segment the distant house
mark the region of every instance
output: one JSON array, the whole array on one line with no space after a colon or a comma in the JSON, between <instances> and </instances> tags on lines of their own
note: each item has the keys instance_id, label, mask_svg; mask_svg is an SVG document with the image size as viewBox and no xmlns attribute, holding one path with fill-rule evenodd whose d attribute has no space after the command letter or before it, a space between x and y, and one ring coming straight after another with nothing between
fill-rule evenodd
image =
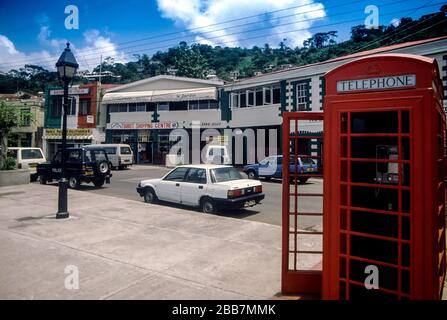
<instances>
[{"instance_id":1,"label":"distant house","mask_svg":"<svg viewBox=\"0 0 447 320\"><path fill-rule=\"evenodd\" d=\"M44 99L42 95L36 95L35 94L19 91L13 94L0 94L0 101L4 101L11 105L15 106L20 109L21 119L19 127L13 129L10 139L10 146L27 147L42 147L42 137L44 118Z\"/></svg>"}]
</instances>

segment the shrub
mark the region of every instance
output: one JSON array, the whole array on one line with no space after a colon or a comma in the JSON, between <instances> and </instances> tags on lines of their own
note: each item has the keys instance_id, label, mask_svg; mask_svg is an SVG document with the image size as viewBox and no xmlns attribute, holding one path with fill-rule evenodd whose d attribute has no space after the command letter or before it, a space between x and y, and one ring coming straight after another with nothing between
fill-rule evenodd
<instances>
[{"instance_id":1,"label":"shrub","mask_svg":"<svg viewBox=\"0 0 447 320\"><path fill-rule=\"evenodd\" d=\"M15 159L11 157L7 157L2 168L0 168L0 170L12 170L16 169L16 163Z\"/></svg>"}]
</instances>

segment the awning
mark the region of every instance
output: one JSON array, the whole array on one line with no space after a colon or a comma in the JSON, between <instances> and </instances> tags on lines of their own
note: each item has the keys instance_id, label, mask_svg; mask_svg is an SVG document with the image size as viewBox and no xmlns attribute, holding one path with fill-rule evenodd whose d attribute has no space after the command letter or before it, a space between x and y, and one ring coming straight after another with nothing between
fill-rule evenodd
<instances>
[{"instance_id":1,"label":"awning","mask_svg":"<svg viewBox=\"0 0 447 320\"><path fill-rule=\"evenodd\" d=\"M88 135L82 136L84 135L78 136L68 136L67 134L67 140L91 140L94 138L93 135ZM61 140L63 136L59 135L50 135L48 136L43 136L43 139L46 140Z\"/></svg>"},{"instance_id":2,"label":"awning","mask_svg":"<svg viewBox=\"0 0 447 320\"><path fill-rule=\"evenodd\" d=\"M114 92L106 93L102 99L102 103L107 104L132 103L145 102L167 102L180 101L203 100L217 100L217 89L214 87L208 87L204 88L181 89L165 90L144 91L132 92Z\"/></svg>"}]
</instances>

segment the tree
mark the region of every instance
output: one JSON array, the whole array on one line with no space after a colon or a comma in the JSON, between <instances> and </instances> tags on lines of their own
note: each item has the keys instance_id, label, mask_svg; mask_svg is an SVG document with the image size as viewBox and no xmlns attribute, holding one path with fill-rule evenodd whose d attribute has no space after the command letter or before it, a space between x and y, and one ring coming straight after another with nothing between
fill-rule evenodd
<instances>
[{"instance_id":1,"label":"tree","mask_svg":"<svg viewBox=\"0 0 447 320\"><path fill-rule=\"evenodd\" d=\"M8 136L11 132L13 128L17 127L20 124L21 118L19 110L17 107L10 105L3 101L0 101L0 144L1 148L0 163L0 168L3 168L5 163L6 159L8 144Z\"/></svg>"},{"instance_id":2,"label":"tree","mask_svg":"<svg viewBox=\"0 0 447 320\"><path fill-rule=\"evenodd\" d=\"M202 78L202 79L206 77L208 68L207 63L203 56L201 54L197 47L193 46L189 48L185 43L181 43L179 47L175 56L175 68L178 70L177 73L180 76L196 78Z\"/></svg>"}]
</instances>

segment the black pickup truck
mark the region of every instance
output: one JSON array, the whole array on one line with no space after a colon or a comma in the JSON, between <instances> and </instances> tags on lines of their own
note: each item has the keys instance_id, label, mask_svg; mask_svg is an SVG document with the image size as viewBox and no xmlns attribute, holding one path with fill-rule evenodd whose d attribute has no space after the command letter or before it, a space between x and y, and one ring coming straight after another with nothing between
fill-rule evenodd
<instances>
[{"instance_id":1,"label":"black pickup truck","mask_svg":"<svg viewBox=\"0 0 447 320\"><path fill-rule=\"evenodd\" d=\"M112 175L110 172L111 164L104 149L98 148L84 148L67 148L66 176L69 183L69 187L75 189L79 187L81 183L93 183L97 188L101 187L106 183L110 183L110 179ZM50 162L48 161L37 166L37 174L42 185L53 181L54 180L58 181L61 177L61 158L62 154L59 150Z\"/></svg>"}]
</instances>

